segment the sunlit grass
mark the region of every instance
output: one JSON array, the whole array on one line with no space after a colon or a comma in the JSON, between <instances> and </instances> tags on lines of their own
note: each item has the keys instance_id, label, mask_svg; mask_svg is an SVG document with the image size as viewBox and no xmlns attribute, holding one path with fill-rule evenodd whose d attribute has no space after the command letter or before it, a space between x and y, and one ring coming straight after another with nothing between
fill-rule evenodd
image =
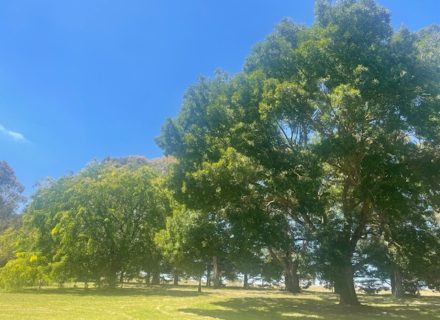
<instances>
[{"instance_id":1,"label":"sunlit grass","mask_svg":"<svg viewBox=\"0 0 440 320\"><path fill-rule=\"evenodd\" d=\"M287 294L279 291L269 290L210 289L205 289L203 293L198 294L195 287L187 286L183 287L161 287L151 288L135 287L112 289L92 289L68 288L64 289L46 288L39 292L33 288L17 293L0 293L0 320L39 319L168 319L222 319L226 320L269 319L273 320L290 319L420 319L440 319L440 296L433 296L398 300L388 296L370 296L360 295L363 307L344 307L337 304L337 298L334 294L326 292L308 291L298 295Z\"/></svg>"}]
</instances>

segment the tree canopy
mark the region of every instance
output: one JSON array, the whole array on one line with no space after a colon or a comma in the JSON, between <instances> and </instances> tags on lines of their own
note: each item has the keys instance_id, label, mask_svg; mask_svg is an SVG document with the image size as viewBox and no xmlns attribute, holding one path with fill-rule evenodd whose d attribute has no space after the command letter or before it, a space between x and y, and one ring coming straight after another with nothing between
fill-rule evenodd
<instances>
[{"instance_id":1,"label":"tree canopy","mask_svg":"<svg viewBox=\"0 0 440 320\"><path fill-rule=\"evenodd\" d=\"M41 185L33 197L24 217L24 228L29 236L22 245L22 249L28 252L36 252L48 262L53 277L61 283L69 279L75 279L79 281L103 281L109 285L114 285L118 274L121 278L127 275L137 275L141 271L159 272L160 254L153 242L155 233L163 227L168 209L168 198L160 189L160 182L158 177L147 165L131 163L116 166L113 162L105 161L101 163L93 163L76 175L65 177L58 180L50 180Z\"/></svg>"},{"instance_id":2,"label":"tree canopy","mask_svg":"<svg viewBox=\"0 0 440 320\"><path fill-rule=\"evenodd\" d=\"M288 236L290 258L292 263L300 253L298 240L306 238L314 243L314 250L320 256L322 274L334 283L343 304L357 304L353 278L359 241L374 232L392 237L388 227L401 223L410 223L421 227L435 224L433 217L438 208L440 162L438 146L439 137L440 78L437 49L431 40L438 38L438 27L432 27L414 34L404 28L393 31L388 11L371 0L352 1L316 1L316 21L310 28L283 20L273 33L256 46L246 61L243 71L231 77L219 72L212 80L202 79L186 93L181 111L177 118L166 122L158 142L166 153L177 158L179 162L174 170L173 183L177 197L191 207L206 211L226 208L233 213L251 198L264 213L284 219L283 226L274 229Z\"/></svg>"}]
</instances>

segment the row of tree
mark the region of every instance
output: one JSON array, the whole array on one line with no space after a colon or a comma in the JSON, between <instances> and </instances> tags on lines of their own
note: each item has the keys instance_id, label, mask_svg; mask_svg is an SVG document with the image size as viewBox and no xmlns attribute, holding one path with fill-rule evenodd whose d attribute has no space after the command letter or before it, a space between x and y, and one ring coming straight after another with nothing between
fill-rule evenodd
<instances>
[{"instance_id":1,"label":"row of tree","mask_svg":"<svg viewBox=\"0 0 440 320\"><path fill-rule=\"evenodd\" d=\"M9 215L0 221L10 225L1 232L2 256L0 274L0 285L9 289L53 283L63 284L71 281L111 287L130 279L142 279L148 284L159 284L161 276L165 274L174 276L174 283L178 284L178 276L195 277L200 281L204 276L208 286L221 287L223 278L236 279L238 273L257 275L262 273L268 280L280 278L280 270L265 256L260 247L235 226L220 216L189 210L174 200L165 184L165 174L173 160L168 158L151 161L141 157L128 157L91 163L77 174L54 180L50 179L40 184L24 214L20 216ZM20 186L15 192L9 188L15 199L19 199ZM4 163L8 168L15 183L12 170ZM11 217L20 222L12 224Z\"/></svg>"},{"instance_id":2,"label":"row of tree","mask_svg":"<svg viewBox=\"0 0 440 320\"><path fill-rule=\"evenodd\" d=\"M5 264L0 272L0 285L11 286L43 283L49 280L61 283L73 280L113 286L119 281L145 274L147 282L158 283L161 274L187 275L220 287L222 277L243 277L245 287L250 276L261 275L269 279L283 279L287 291L300 292L300 279L318 278L328 282L340 296L340 303L357 305L354 277L382 279L389 282L396 297L413 290L415 282L438 289L440 282L440 231L438 214L440 202L440 27L433 26L414 33L404 29L392 31L388 12L371 0L345 0L334 3L322 0L315 3L316 21L311 27L297 25L288 20L282 21L273 33L255 47L241 72L233 76L218 72L213 79L202 79L185 93L181 113L174 119L167 121L157 142L170 157L152 163L141 158L108 159L89 165L78 174L42 183L23 215L22 226L3 232L0 241L11 243L8 256L1 252L3 264L16 252L16 257Z\"/></svg>"}]
</instances>

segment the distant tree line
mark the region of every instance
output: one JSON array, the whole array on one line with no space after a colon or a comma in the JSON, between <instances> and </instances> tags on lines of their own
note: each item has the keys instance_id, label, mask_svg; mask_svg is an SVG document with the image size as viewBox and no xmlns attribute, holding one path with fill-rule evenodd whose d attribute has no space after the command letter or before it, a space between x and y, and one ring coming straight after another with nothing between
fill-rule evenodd
<instances>
[{"instance_id":1,"label":"distant tree line","mask_svg":"<svg viewBox=\"0 0 440 320\"><path fill-rule=\"evenodd\" d=\"M393 32L388 11L371 0L343 0L334 2L319 0L315 4L315 23L309 28L284 19L265 40L255 46L240 72L232 76L219 72L211 79L202 78L186 92L179 116L166 121L157 142L168 157L153 162L140 158L107 159L89 165L77 174L43 182L33 196L20 222L2 228L0 260L0 286L9 287L78 281L104 286L114 286L128 279L143 277L147 284L158 284L163 273L172 275L176 285L180 276L197 278L200 291L203 278L208 286L221 287L223 279L242 279L244 287L248 287L250 278L258 276L267 280L283 280L286 291L298 293L304 280L320 279L335 289L342 304L358 305L355 279L363 279L365 291L375 290L369 279L388 282L396 298L417 291L418 287L440 288L440 61L440 26L432 26L413 33L404 28ZM2 201L2 221L9 221L22 189L4 162L1 185Z\"/></svg>"}]
</instances>

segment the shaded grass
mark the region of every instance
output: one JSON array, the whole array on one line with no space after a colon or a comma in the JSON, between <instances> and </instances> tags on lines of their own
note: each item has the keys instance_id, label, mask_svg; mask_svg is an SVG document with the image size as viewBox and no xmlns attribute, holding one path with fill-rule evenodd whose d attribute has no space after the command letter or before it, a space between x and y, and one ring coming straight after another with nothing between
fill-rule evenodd
<instances>
[{"instance_id":1,"label":"shaded grass","mask_svg":"<svg viewBox=\"0 0 440 320\"><path fill-rule=\"evenodd\" d=\"M92 288L88 289L80 288L59 288L51 287L40 290L32 289L34 288L21 290L19 293L33 295L37 294L40 295L62 295L62 294L86 297L89 296L100 296L104 297L108 296L113 297L123 297L128 296L133 297L144 296L156 296L179 297L187 297L198 296L198 297L209 294L209 292L205 292L199 293L190 286L178 286L174 287L170 286L152 286L150 287L139 287L117 288Z\"/></svg>"},{"instance_id":2,"label":"shaded grass","mask_svg":"<svg viewBox=\"0 0 440 320\"><path fill-rule=\"evenodd\" d=\"M0 293L0 319L106 319L211 319L230 320L265 319L278 320L301 319L418 319L440 319L440 296L398 300L388 296L371 296L359 295L364 307L349 307L337 305L337 296L330 293L307 291L296 296L273 290L239 290L226 288L217 290L210 289L198 295L195 287L187 286L185 287L160 287L150 288L134 287L119 289L85 289L69 288L64 289L46 288L39 291L31 289L16 293Z\"/></svg>"}]
</instances>

